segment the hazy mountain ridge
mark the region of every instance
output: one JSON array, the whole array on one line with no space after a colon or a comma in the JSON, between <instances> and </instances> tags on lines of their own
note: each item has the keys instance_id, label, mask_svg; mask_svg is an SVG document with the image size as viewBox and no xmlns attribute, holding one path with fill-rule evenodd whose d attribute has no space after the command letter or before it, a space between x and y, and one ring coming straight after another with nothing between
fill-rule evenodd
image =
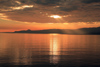
<instances>
[{"instance_id":1,"label":"hazy mountain ridge","mask_svg":"<svg viewBox=\"0 0 100 67\"><path fill-rule=\"evenodd\" d=\"M100 34L100 27L96 27L92 28L87 28L73 29L53 29L39 30L26 30L16 31L13 33L36 33L47 34L52 33L65 34Z\"/></svg>"},{"instance_id":2,"label":"hazy mountain ridge","mask_svg":"<svg viewBox=\"0 0 100 67\"><path fill-rule=\"evenodd\" d=\"M86 35L87 34L100 34L100 27L94 27L90 28L84 28L78 29L84 31Z\"/></svg>"}]
</instances>

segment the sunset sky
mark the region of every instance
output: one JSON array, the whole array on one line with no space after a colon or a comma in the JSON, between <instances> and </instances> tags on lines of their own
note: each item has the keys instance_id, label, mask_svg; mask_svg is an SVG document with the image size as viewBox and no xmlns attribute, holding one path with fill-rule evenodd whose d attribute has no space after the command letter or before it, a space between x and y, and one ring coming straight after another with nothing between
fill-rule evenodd
<instances>
[{"instance_id":1,"label":"sunset sky","mask_svg":"<svg viewBox=\"0 0 100 67\"><path fill-rule=\"evenodd\" d=\"M8 32L18 30L24 30L29 29L34 30L51 29L74 29L88 27L99 27L100 25L100 0L0 0L0 32Z\"/></svg>"}]
</instances>

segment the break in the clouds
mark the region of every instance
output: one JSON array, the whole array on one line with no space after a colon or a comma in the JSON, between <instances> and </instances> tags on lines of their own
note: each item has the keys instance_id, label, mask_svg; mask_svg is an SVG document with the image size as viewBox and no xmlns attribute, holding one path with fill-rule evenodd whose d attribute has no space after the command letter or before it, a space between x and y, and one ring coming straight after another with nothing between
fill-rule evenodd
<instances>
[{"instance_id":1,"label":"break in the clouds","mask_svg":"<svg viewBox=\"0 0 100 67\"><path fill-rule=\"evenodd\" d=\"M63 23L68 22L66 23L75 22L100 22L100 0L0 0L0 18L2 19L11 20L25 22L30 22L45 23L59 23L57 22ZM56 19L58 18L54 18L58 16L62 18ZM55 16L55 17L49 17L51 16Z\"/></svg>"}]
</instances>

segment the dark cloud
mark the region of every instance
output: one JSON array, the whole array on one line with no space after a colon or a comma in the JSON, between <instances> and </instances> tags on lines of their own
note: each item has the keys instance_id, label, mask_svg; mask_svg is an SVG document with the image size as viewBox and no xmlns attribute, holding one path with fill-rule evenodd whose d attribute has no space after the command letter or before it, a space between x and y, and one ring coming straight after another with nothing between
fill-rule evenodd
<instances>
[{"instance_id":1,"label":"dark cloud","mask_svg":"<svg viewBox=\"0 0 100 67\"><path fill-rule=\"evenodd\" d=\"M83 3L89 3L100 2L100 0L82 0Z\"/></svg>"},{"instance_id":2,"label":"dark cloud","mask_svg":"<svg viewBox=\"0 0 100 67\"><path fill-rule=\"evenodd\" d=\"M57 8L60 9L62 11L66 11L67 12L77 10L79 8L77 6L73 6L69 8L67 7L61 7Z\"/></svg>"},{"instance_id":3,"label":"dark cloud","mask_svg":"<svg viewBox=\"0 0 100 67\"><path fill-rule=\"evenodd\" d=\"M38 4L47 5L56 5L62 0L30 0Z\"/></svg>"},{"instance_id":4,"label":"dark cloud","mask_svg":"<svg viewBox=\"0 0 100 67\"><path fill-rule=\"evenodd\" d=\"M99 19L100 17L100 13L99 15L100 9L100 0L0 0L0 13L4 13L8 20L9 19L18 21L31 22L39 22L43 23L54 22L59 22L57 21L56 20L49 17L47 16L54 15L58 15L62 16L71 15L69 18L69 16L67 17L63 17L63 20L69 22L93 22L100 21ZM30 6L34 5L33 6L33 7Z\"/></svg>"},{"instance_id":5,"label":"dark cloud","mask_svg":"<svg viewBox=\"0 0 100 67\"><path fill-rule=\"evenodd\" d=\"M20 4L16 3L16 0L15 1L11 0L0 0L0 7L4 8L4 7L17 6Z\"/></svg>"}]
</instances>

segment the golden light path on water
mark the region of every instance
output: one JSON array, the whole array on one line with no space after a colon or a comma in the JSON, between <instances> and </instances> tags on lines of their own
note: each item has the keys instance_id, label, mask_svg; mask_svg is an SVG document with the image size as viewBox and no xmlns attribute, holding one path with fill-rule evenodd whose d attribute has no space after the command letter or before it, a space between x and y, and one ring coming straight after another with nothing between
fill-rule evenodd
<instances>
[{"instance_id":1,"label":"golden light path on water","mask_svg":"<svg viewBox=\"0 0 100 67\"><path fill-rule=\"evenodd\" d=\"M58 39L59 35L58 37L59 34L50 34L50 63L57 64L58 63L60 58L59 55L59 50L60 52L59 47L60 49L59 42L59 37Z\"/></svg>"}]
</instances>

